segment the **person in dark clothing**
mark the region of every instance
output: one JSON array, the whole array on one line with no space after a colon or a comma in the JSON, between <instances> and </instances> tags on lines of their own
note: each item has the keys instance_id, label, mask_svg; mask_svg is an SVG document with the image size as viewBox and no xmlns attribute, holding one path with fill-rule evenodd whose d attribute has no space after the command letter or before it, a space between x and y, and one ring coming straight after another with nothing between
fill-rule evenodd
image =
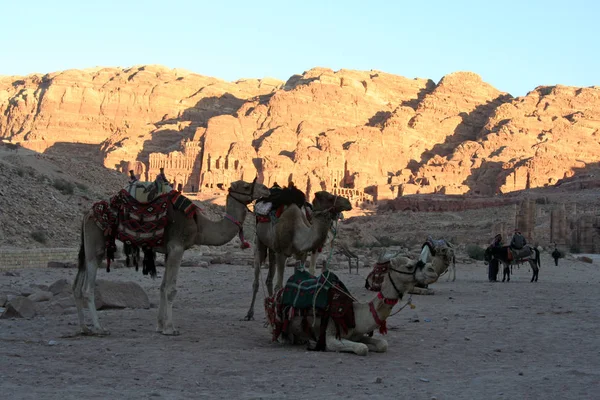
<instances>
[{"instance_id":1,"label":"person in dark clothing","mask_svg":"<svg viewBox=\"0 0 600 400\"><path fill-rule=\"evenodd\" d=\"M499 260L494 258L489 262L488 269L488 280L491 282L497 282L497 277L499 270ZM503 247L502 238L502 234L497 234L492 241L491 246L494 247Z\"/></svg>"},{"instance_id":2,"label":"person in dark clothing","mask_svg":"<svg viewBox=\"0 0 600 400\"><path fill-rule=\"evenodd\" d=\"M527 243L524 236L523 236L519 230L515 230L511 240L510 247L518 250L523 249Z\"/></svg>"},{"instance_id":3,"label":"person in dark clothing","mask_svg":"<svg viewBox=\"0 0 600 400\"><path fill-rule=\"evenodd\" d=\"M553 252L551 254L555 262L555 266L558 266L558 261L561 255L560 251L557 249L557 245L555 243Z\"/></svg>"}]
</instances>

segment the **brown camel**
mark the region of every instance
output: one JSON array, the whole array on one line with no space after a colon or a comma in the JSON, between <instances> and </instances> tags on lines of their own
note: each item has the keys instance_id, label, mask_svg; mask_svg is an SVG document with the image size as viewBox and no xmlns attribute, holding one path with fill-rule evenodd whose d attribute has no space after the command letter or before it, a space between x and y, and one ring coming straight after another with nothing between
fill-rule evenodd
<instances>
[{"instance_id":1,"label":"brown camel","mask_svg":"<svg viewBox=\"0 0 600 400\"><path fill-rule=\"evenodd\" d=\"M196 212L193 219L176 210L165 231L165 245L153 250L165 254L165 269L160 291L157 331L166 335L175 335L180 334L173 324L172 307L176 292L176 284L178 272L184 251L195 245L205 245L220 246L232 240L239 231L247 213L247 205L257 199L268 195L269 191L266 186L255 182L236 181L232 183L227 197L225 217L219 221L213 221ZM73 285L80 326L83 333L108 334L99 321L94 298L94 290L97 270L105 253L105 240L103 232L94 221L91 211L84 215L82 226L82 234L79 258L79 269ZM87 300L87 305L90 312L93 325L92 330L85 324L83 310L84 300Z\"/></svg>"},{"instance_id":2,"label":"brown camel","mask_svg":"<svg viewBox=\"0 0 600 400\"><path fill-rule=\"evenodd\" d=\"M256 241L254 257L254 272L253 295L250 307L245 319L252 320L254 315L254 306L259 286L260 268L269 253L269 270L266 283L270 297L273 293L272 283L274 272L274 266L277 265L277 278L276 289L281 288L283 284L283 275L287 258L293 256L301 262L301 266L304 266L309 252L315 252L324 245L333 222L338 219L341 212L352 210L351 202L346 198L333 195L325 191L320 191L315 194L313 202L312 224L307 220L305 212L292 203L281 215L275 224L269 222L257 223L256 230Z\"/></svg>"}]
</instances>

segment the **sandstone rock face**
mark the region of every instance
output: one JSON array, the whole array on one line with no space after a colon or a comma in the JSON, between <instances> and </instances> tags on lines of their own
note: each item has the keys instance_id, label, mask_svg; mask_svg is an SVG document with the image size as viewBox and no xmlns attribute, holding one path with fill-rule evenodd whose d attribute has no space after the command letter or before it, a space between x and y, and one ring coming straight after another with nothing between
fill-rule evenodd
<instances>
[{"instance_id":1,"label":"sandstone rock face","mask_svg":"<svg viewBox=\"0 0 600 400\"><path fill-rule=\"evenodd\" d=\"M292 77L285 83L269 79L226 82L184 71L155 66L139 66L126 69L106 68L63 71L42 76L0 77L0 136L41 152L100 152L105 166L123 171L133 169L145 179L154 179L160 167L164 167L168 177L188 191L211 190L227 186L232 180L259 178L264 184L294 182L310 195L318 190L353 189L358 202L379 201L409 194L470 194L491 195L556 184L595 164L600 150L600 87L540 87L517 99L492 87L472 72L456 72L443 77L437 84L428 79L409 79L376 71L356 71L315 68Z\"/></svg>"}]
</instances>

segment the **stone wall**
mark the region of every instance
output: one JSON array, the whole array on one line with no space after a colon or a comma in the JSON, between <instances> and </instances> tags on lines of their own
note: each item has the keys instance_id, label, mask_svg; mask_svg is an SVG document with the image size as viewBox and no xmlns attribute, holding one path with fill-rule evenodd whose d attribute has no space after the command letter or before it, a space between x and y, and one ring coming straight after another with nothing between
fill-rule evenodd
<instances>
[{"instance_id":1,"label":"stone wall","mask_svg":"<svg viewBox=\"0 0 600 400\"><path fill-rule=\"evenodd\" d=\"M36 268L47 267L49 261L77 263L78 248L37 248L35 249L0 249L0 270L16 269L21 268Z\"/></svg>"}]
</instances>

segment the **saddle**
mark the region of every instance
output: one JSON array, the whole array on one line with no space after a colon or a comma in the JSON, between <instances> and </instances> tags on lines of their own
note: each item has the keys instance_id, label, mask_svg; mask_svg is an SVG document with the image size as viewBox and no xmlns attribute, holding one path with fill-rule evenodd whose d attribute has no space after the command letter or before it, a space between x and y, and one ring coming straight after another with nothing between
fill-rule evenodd
<instances>
[{"instance_id":1,"label":"saddle","mask_svg":"<svg viewBox=\"0 0 600 400\"><path fill-rule=\"evenodd\" d=\"M131 197L140 203L148 203L153 201L156 197L173 191L172 187L166 183L161 181L145 182L137 181L127 185L124 189L126 190Z\"/></svg>"},{"instance_id":2,"label":"saddle","mask_svg":"<svg viewBox=\"0 0 600 400\"><path fill-rule=\"evenodd\" d=\"M272 222L276 222L284 211L285 211L290 204L284 204L274 207L274 203L264 200L260 200L255 203L254 210L256 218L257 223ZM312 221L312 210L313 208L311 204L305 201L303 208L305 212L306 217L309 223Z\"/></svg>"},{"instance_id":3,"label":"saddle","mask_svg":"<svg viewBox=\"0 0 600 400\"><path fill-rule=\"evenodd\" d=\"M390 260L399 254L399 252L395 253L384 251L379 255L378 259L374 265L372 271L370 272L365 280L365 289L373 291L380 291L384 276L387 272L390 264Z\"/></svg>"},{"instance_id":4,"label":"saddle","mask_svg":"<svg viewBox=\"0 0 600 400\"><path fill-rule=\"evenodd\" d=\"M283 288L273 296L265 300L265 311L273 330L273 342L281 335L287 335L290 322L294 317L301 316L303 329L309 336L318 341L316 350L325 350L325 336L329 318L333 321L336 327L336 336L340 338L342 330L346 334L350 328L355 328L353 301L348 295L348 291L346 287L333 272L327 271L318 277L313 276L306 271L296 271L288 280ZM321 318L319 338L315 338L308 322L308 317Z\"/></svg>"},{"instance_id":5,"label":"saddle","mask_svg":"<svg viewBox=\"0 0 600 400\"><path fill-rule=\"evenodd\" d=\"M115 240L118 239L128 246L141 247L150 256L153 248L162 246L165 240L164 235L173 210L179 210L188 218L193 218L199 208L191 201L176 191L172 190L170 186L159 182L136 182L123 189L109 200L95 203L92 208L93 219L104 234L107 253L107 271L110 271L110 261L114 259L116 249ZM153 260L145 255L144 262L148 259L151 265L143 271L155 276L156 272Z\"/></svg>"},{"instance_id":6,"label":"saddle","mask_svg":"<svg viewBox=\"0 0 600 400\"><path fill-rule=\"evenodd\" d=\"M526 259L530 257L533 251L531 247L527 245L526 245L521 249L516 249L512 247L509 247L509 252L511 253L512 259L513 260L517 260Z\"/></svg>"}]
</instances>

